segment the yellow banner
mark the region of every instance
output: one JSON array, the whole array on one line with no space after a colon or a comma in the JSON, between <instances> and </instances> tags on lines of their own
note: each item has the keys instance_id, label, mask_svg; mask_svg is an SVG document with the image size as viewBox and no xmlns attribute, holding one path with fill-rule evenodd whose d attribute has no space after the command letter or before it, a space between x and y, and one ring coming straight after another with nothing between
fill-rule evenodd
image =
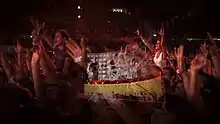
<instances>
[{"instance_id":1,"label":"yellow banner","mask_svg":"<svg viewBox=\"0 0 220 124\"><path fill-rule=\"evenodd\" d=\"M85 94L88 95L95 93L109 93L125 95L127 96L131 94L135 96L141 96L149 94L155 94L157 97L158 98L162 96L163 96L163 87L161 79L161 77L158 77L153 79L142 81L129 83L115 84L86 84L85 87Z\"/></svg>"}]
</instances>

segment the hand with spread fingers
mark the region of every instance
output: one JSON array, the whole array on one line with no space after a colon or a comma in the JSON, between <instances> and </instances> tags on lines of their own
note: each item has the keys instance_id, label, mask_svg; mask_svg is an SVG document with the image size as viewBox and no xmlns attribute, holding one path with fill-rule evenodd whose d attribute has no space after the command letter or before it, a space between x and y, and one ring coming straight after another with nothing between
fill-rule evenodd
<instances>
[{"instance_id":1,"label":"hand with spread fingers","mask_svg":"<svg viewBox=\"0 0 220 124\"><path fill-rule=\"evenodd\" d=\"M85 42L83 38L82 38L80 43L80 47L75 41L71 40L68 40L66 43L67 52L72 58L76 63L81 62L83 62L85 58Z\"/></svg>"},{"instance_id":2,"label":"hand with spread fingers","mask_svg":"<svg viewBox=\"0 0 220 124\"><path fill-rule=\"evenodd\" d=\"M184 46L182 44L178 49L174 48L175 49L175 53L174 53L176 57L177 61L180 60L182 61L183 59Z\"/></svg>"},{"instance_id":3,"label":"hand with spread fingers","mask_svg":"<svg viewBox=\"0 0 220 124\"><path fill-rule=\"evenodd\" d=\"M42 32L40 31L42 31L43 27L44 29L45 23L40 24L38 20L34 21L35 20L31 20L32 25L34 26L34 30L31 32L33 33L31 33L33 38L32 38L34 43L32 44L37 44L35 43L39 41L37 40L40 40L45 36L46 32L46 30ZM41 34L39 33L41 32Z\"/></svg>"}]
</instances>

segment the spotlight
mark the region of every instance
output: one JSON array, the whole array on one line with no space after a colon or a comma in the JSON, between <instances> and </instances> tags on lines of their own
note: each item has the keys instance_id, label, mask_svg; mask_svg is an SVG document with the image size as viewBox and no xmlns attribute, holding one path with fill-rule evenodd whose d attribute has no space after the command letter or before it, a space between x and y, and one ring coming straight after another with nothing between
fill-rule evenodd
<instances>
[{"instance_id":1,"label":"spotlight","mask_svg":"<svg viewBox=\"0 0 220 124\"><path fill-rule=\"evenodd\" d=\"M78 15L79 20L81 17L81 15Z\"/></svg>"}]
</instances>

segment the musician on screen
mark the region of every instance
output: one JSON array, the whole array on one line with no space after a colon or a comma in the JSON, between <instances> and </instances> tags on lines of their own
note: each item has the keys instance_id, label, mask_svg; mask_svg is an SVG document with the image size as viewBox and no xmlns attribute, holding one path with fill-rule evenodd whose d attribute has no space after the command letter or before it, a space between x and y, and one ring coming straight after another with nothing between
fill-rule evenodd
<instances>
[{"instance_id":1,"label":"musician on screen","mask_svg":"<svg viewBox=\"0 0 220 124\"><path fill-rule=\"evenodd\" d=\"M155 45L155 47L153 47L153 45L146 40L140 33L138 29L136 33L137 33L137 34L145 45L146 45L153 54L154 55L153 59L153 63L154 62L156 66L160 67L161 69L165 67L166 65L167 60L166 57L167 59L166 52L164 46L164 30L162 27L159 33L161 37L159 41L158 39Z\"/></svg>"}]
</instances>

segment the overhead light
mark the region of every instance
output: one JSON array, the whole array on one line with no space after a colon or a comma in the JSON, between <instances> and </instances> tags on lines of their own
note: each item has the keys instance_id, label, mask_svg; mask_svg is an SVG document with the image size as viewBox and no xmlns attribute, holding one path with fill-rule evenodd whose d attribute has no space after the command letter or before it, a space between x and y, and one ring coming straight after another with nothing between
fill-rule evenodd
<instances>
[{"instance_id":1,"label":"overhead light","mask_svg":"<svg viewBox=\"0 0 220 124\"><path fill-rule=\"evenodd\" d=\"M81 15L78 15L79 20L81 17Z\"/></svg>"},{"instance_id":2,"label":"overhead light","mask_svg":"<svg viewBox=\"0 0 220 124\"><path fill-rule=\"evenodd\" d=\"M218 38L213 38L213 40L217 40L220 41L220 39Z\"/></svg>"},{"instance_id":3,"label":"overhead light","mask_svg":"<svg viewBox=\"0 0 220 124\"><path fill-rule=\"evenodd\" d=\"M79 7L78 5L78 9L81 9L80 5Z\"/></svg>"},{"instance_id":4,"label":"overhead light","mask_svg":"<svg viewBox=\"0 0 220 124\"><path fill-rule=\"evenodd\" d=\"M111 10L114 12L121 12L119 13L123 12L123 9L115 9L115 8Z\"/></svg>"},{"instance_id":5,"label":"overhead light","mask_svg":"<svg viewBox=\"0 0 220 124\"><path fill-rule=\"evenodd\" d=\"M192 40L196 41L209 40L207 39L195 38L185 38L189 41L193 41ZM213 40L218 41L220 41L220 39L218 38L213 38Z\"/></svg>"},{"instance_id":6,"label":"overhead light","mask_svg":"<svg viewBox=\"0 0 220 124\"><path fill-rule=\"evenodd\" d=\"M158 35L154 34L152 35L155 37Z\"/></svg>"}]
</instances>

